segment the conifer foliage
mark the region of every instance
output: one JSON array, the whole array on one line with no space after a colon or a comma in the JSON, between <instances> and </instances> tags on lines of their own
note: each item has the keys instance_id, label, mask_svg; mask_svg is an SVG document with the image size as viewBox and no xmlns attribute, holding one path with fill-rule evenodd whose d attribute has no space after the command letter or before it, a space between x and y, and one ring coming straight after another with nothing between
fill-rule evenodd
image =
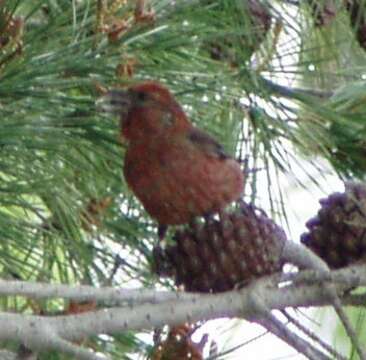
<instances>
[{"instance_id":1,"label":"conifer foliage","mask_svg":"<svg viewBox=\"0 0 366 360\"><path fill-rule=\"evenodd\" d=\"M37 338L37 333L23 327L10 339L5 335L12 329L0 314L0 354L27 355L41 360L86 359L101 359L100 353L118 360L153 354L153 359L169 359L179 353L201 360L208 351L205 342L197 343L191 339L191 325L170 321L166 339L156 346L152 345L152 326L137 327L126 320L107 335L91 331L104 325L98 316L123 309L134 309L142 303L148 307L162 300L168 291L191 296L191 292L216 293L200 295L203 299L241 290L261 277L281 272L284 264L282 253L292 226L287 200L289 180L297 188L315 188L329 175L349 184L364 183L366 171L366 52L366 5L364 0L249 0L0 0L0 310L5 316L19 314L19 322L31 317L36 325L45 318L53 324L75 317L85 326L75 338L68 338L69 327L58 332L46 331L44 335L62 334L60 342ZM208 214L180 227L170 227L163 242L158 247L156 225L130 191L121 172L126 146L120 135L118 116L101 111L98 100L109 91L147 80L158 80L173 93L191 120L219 141L227 153L236 158L246 175L244 193L238 204L232 204L219 214ZM345 193L327 194L318 215L307 223L308 231L300 240L332 268L342 268L362 260L365 247L365 190L363 184L347 187ZM97 296L74 296L64 289L51 294L19 288L19 284L31 287L35 284L77 286L82 291L103 287L128 289L135 287L157 291L153 297L143 292L141 301L134 296L116 303ZM304 344L283 330L280 326L266 327L308 357ZM310 336L309 348L332 356L336 353L320 340ZM162 312L144 317L150 323L170 314ZM97 321L86 321L91 313ZM312 341L317 341L317 349L311 348ZM307 204L298 204L297 213ZM233 350L232 358L241 357ZM149 331L149 336L141 336L143 331Z\"/></svg>"}]
</instances>

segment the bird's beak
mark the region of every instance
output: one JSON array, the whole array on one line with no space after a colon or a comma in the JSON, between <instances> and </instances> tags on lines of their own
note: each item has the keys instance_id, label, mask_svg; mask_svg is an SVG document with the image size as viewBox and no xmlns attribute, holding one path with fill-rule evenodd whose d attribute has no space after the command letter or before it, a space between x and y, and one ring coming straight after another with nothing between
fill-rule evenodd
<instances>
[{"instance_id":1,"label":"bird's beak","mask_svg":"<svg viewBox=\"0 0 366 360\"><path fill-rule=\"evenodd\" d=\"M120 89L112 89L96 101L96 106L98 111L111 113L120 115L127 114L128 111L131 105L131 100L128 91Z\"/></svg>"}]
</instances>

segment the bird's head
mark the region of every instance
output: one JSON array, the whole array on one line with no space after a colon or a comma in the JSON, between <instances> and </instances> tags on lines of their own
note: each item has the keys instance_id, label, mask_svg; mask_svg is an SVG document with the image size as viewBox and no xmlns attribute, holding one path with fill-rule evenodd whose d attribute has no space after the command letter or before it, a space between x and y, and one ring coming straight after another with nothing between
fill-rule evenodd
<instances>
[{"instance_id":1,"label":"bird's head","mask_svg":"<svg viewBox=\"0 0 366 360\"><path fill-rule=\"evenodd\" d=\"M108 92L103 98L103 108L108 111L119 114L121 123L121 129L123 137L130 141L143 140L152 137L172 134L183 130L190 127L191 125L183 110L168 89L159 83L150 81L152 82L144 82L130 87L126 89L115 89Z\"/></svg>"}]
</instances>

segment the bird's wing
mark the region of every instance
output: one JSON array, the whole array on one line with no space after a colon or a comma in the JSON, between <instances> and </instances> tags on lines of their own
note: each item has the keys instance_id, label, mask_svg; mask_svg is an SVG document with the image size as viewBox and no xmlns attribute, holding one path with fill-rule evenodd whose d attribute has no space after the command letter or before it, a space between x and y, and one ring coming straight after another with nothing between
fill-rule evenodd
<instances>
[{"instance_id":1,"label":"bird's wing","mask_svg":"<svg viewBox=\"0 0 366 360\"><path fill-rule=\"evenodd\" d=\"M188 139L196 146L201 150L205 152L207 155L222 159L226 159L230 157L225 151L222 145L219 143L212 137L203 131L196 128L190 130L188 135Z\"/></svg>"}]
</instances>

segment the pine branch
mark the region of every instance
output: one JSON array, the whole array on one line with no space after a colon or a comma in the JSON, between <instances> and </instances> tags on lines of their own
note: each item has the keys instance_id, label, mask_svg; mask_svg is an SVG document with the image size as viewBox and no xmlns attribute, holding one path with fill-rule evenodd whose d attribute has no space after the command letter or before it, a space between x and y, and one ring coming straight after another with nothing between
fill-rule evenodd
<instances>
[{"instance_id":1,"label":"pine branch","mask_svg":"<svg viewBox=\"0 0 366 360\"><path fill-rule=\"evenodd\" d=\"M301 251L300 246L292 242L287 242L283 251L284 252L283 257L294 264L302 267L315 269L321 272L328 273L330 272L329 268L325 262L314 254L309 249L305 248ZM334 284L332 282L324 284L325 290L328 294L333 306L343 325L351 341L355 347L360 359L365 360L366 358L366 353L360 343L357 335L344 311L339 297Z\"/></svg>"},{"instance_id":2,"label":"pine branch","mask_svg":"<svg viewBox=\"0 0 366 360\"><path fill-rule=\"evenodd\" d=\"M180 292L158 291L143 288L135 289L123 289L112 287L105 287L99 288L92 286L83 285L75 286L58 284L40 283L21 281L10 281L2 280L0 283L0 296L23 296L35 299L60 298L78 301L97 301L122 304L123 303L131 303L135 304L144 303L158 303L180 299L186 302L197 297L191 293Z\"/></svg>"},{"instance_id":3,"label":"pine branch","mask_svg":"<svg viewBox=\"0 0 366 360\"><path fill-rule=\"evenodd\" d=\"M297 350L300 353L304 355L311 360L331 360L331 358L326 355L322 352L317 349L307 341L306 341L291 331L283 324L271 314L268 314L268 317L257 321L257 322L269 331Z\"/></svg>"},{"instance_id":4,"label":"pine branch","mask_svg":"<svg viewBox=\"0 0 366 360\"><path fill-rule=\"evenodd\" d=\"M213 295L189 294L179 294L173 293L167 297L167 292L163 292L164 296L160 296L158 291L154 297L151 292L147 295L145 304L130 302L128 307L117 307L71 316L27 316L18 314L4 313L0 315L0 340L15 339L33 349L57 349L69 352L77 350L66 345L64 341L77 341L86 337L106 333L111 334L128 330L159 327L165 324L176 325L186 321L190 322L221 317L243 317L253 321L259 321L269 315L258 312L258 308L283 310L288 307L319 306L331 305L333 301L329 297L329 293L323 283L303 284L295 283L279 288L275 285L281 280L277 275L266 278L260 279L248 287L239 290ZM121 291L110 288L104 289L95 289L94 293L87 287L82 287L82 296L76 293L78 288L59 287L45 284L30 284L22 283L20 288L16 282L3 282L1 293L16 293L20 289L20 294L35 295L43 288L38 297L62 297L64 291L68 298L78 299L83 298L103 300L108 301L108 295L116 302ZM354 285L354 273L359 274L358 284L366 284L366 275L364 266L359 265L352 270L344 269L330 272L343 281L341 287ZM134 299L137 293L133 291L133 296L127 295L128 289L119 300ZM5 290L7 283L10 290ZM156 303L149 303L153 298ZM259 305L257 298L262 299ZM265 304L261 303L264 298Z\"/></svg>"},{"instance_id":5,"label":"pine branch","mask_svg":"<svg viewBox=\"0 0 366 360\"><path fill-rule=\"evenodd\" d=\"M347 360L344 356L340 354L328 344L324 341L312 331L304 326L302 323L285 311L282 311L282 313L287 319L287 320L317 344L335 358L339 360Z\"/></svg>"},{"instance_id":6,"label":"pine branch","mask_svg":"<svg viewBox=\"0 0 366 360\"><path fill-rule=\"evenodd\" d=\"M334 93L315 89L307 89L290 87L282 85L277 84L274 82L265 78L261 77L260 80L263 84L263 86L269 90L273 95L277 94L284 97L292 99L303 99L304 96L310 96L319 99L327 99L331 97Z\"/></svg>"}]
</instances>

